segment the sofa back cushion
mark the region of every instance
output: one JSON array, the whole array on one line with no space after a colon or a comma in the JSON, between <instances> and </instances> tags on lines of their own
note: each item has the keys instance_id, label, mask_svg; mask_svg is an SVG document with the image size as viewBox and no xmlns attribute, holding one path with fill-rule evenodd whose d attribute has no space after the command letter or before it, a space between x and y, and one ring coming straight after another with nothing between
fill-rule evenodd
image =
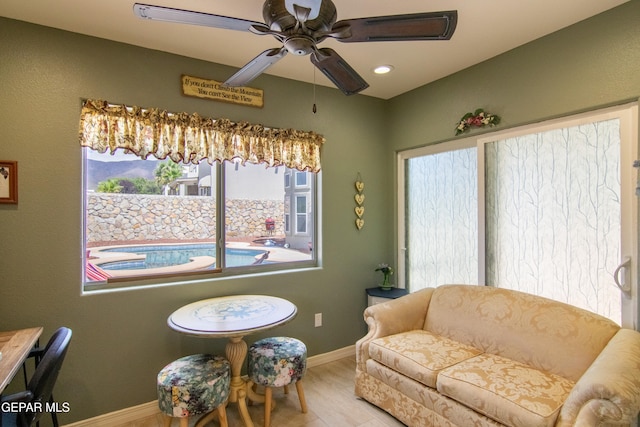
<instances>
[{"instance_id":1,"label":"sofa back cushion","mask_svg":"<svg viewBox=\"0 0 640 427\"><path fill-rule=\"evenodd\" d=\"M620 327L610 320L591 312L563 303L521 292L493 287L466 285L443 285L434 290L426 317L424 329L475 347L485 352L502 356L563 377L576 381L591 364Z\"/></svg>"}]
</instances>

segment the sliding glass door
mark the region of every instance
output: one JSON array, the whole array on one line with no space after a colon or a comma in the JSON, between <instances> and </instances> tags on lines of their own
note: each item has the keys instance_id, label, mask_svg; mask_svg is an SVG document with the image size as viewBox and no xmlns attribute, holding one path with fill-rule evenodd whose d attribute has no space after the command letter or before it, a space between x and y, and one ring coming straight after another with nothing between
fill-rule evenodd
<instances>
[{"instance_id":1,"label":"sliding glass door","mask_svg":"<svg viewBox=\"0 0 640 427\"><path fill-rule=\"evenodd\" d=\"M619 270L620 264L627 259L634 260L637 253L637 201L634 195L635 182L632 165L637 155L637 106L615 108L483 136L400 153L399 162L401 189L399 248L399 277L411 291L448 283L482 284L519 290L566 302L598 313L626 326L634 326L637 318L635 260ZM631 289L622 292L616 282Z\"/></svg>"},{"instance_id":2,"label":"sliding glass door","mask_svg":"<svg viewBox=\"0 0 640 427\"><path fill-rule=\"evenodd\" d=\"M434 287L444 283L477 283L478 273L478 245L477 150L475 146L468 147L463 144L449 151L428 150L428 154L408 158L403 165L405 169L405 228L404 232L406 255L402 263L408 287L412 291L427 287Z\"/></svg>"}]
</instances>

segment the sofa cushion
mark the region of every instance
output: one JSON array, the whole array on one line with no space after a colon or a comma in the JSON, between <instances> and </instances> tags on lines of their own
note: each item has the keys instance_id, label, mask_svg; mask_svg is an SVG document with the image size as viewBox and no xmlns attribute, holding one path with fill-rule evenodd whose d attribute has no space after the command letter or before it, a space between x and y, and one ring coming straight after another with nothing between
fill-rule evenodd
<instances>
[{"instance_id":1,"label":"sofa cushion","mask_svg":"<svg viewBox=\"0 0 640 427\"><path fill-rule=\"evenodd\" d=\"M438 376L437 387L439 392L495 420L507 425L529 427L554 425L560 409L574 385L574 382L554 374L548 373L499 356L488 354L482 354L443 370Z\"/></svg>"},{"instance_id":2,"label":"sofa cushion","mask_svg":"<svg viewBox=\"0 0 640 427\"><path fill-rule=\"evenodd\" d=\"M461 344L448 338L438 336L423 330L416 330L383 337L373 340L369 347L369 356L380 363L430 387L435 388L438 374L441 370L480 354L481 351L473 347Z\"/></svg>"},{"instance_id":3,"label":"sofa cushion","mask_svg":"<svg viewBox=\"0 0 640 427\"><path fill-rule=\"evenodd\" d=\"M486 353L495 354L547 372L556 374L574 381L578 380L620 328L616 323L594 313L556 301L517 291L486 286L462 285L444 285L436 288L431 297L424 329L482 350Z\"/></svg>"}]
</instances>

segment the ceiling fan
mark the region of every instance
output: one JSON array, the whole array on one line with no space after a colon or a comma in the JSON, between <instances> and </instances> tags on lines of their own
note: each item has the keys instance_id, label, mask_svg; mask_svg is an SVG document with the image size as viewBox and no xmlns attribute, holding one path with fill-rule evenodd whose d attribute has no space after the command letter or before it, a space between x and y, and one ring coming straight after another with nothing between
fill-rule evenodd
<instances>
[{"instance_id":1,"label":"ceiling fan","mask_svg":"<svg viewBox=\"0 0 640 427\"><path fill-rule=\"evenodd\" d=\"M244 86L289 53L301 56L310 55L311 62L319 69L346 95L356 94L370 86L337 52L330 48L318 48L317 45L329 37L345 43L358 42L431 40L449 40L453 35L457 22L457 11L419 13L352 19L337 21L337 9L331 0L266 0L263 6L263 16L265 23L200 12L136 3L133 8L136 15L146 19L205 26L225 29L251 32L258 35L272 35L282 43L281 47L265 50L223 83L228 86Z\"/></svg>"}]
</instances>

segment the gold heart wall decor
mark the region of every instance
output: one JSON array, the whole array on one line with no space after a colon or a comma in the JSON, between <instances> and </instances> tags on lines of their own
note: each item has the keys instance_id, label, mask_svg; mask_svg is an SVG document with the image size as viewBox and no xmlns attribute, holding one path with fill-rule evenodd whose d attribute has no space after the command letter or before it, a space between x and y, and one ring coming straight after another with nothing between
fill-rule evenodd
<instances>
[{"instance_id":1,"label":"gold heart wall decor","mask_svg":"<svg viewBox=\"0 0 640 427\"><path fill-rule=\"evenodd\" d=\"M360 173L358 171L357 176L355 183L356 193L354 197L356 202L356 206L354 210L356 215L355 223L358 230L362 229L364 225L364 219L362 218L364 214L364 208L363 204L365 199L363 192L365 184L362 180Z\"/></svg>"}]
</instances>

